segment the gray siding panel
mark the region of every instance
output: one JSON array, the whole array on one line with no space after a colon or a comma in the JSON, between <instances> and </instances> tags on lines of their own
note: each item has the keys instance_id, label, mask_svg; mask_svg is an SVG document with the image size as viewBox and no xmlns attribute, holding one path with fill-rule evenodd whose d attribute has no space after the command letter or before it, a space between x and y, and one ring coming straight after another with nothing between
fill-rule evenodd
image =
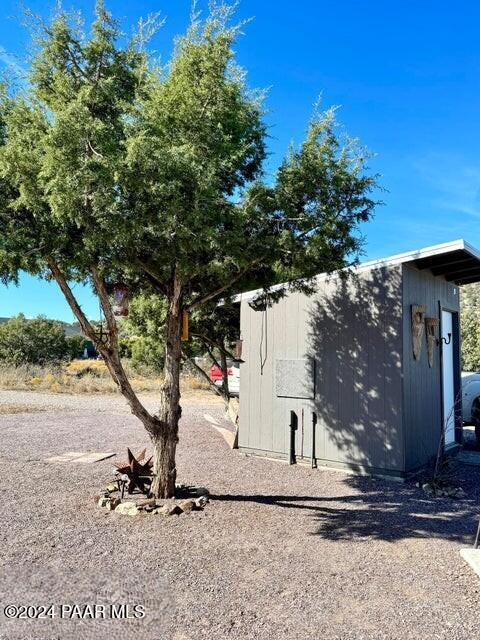
<instances>
[{"instance_id":1,"label":"gray siding panel","mask_svg":"<svg viewBox=\"0 0 480 640\"><path fill-rule=\"evenodd\" d=\"M400 266L396 275L385 288L383 328L384 335L383 346L384 355L383 406L385 426L385 467L392 469L405 469L405 440L403 424L403 336L401 322L403 310L402 306L403 298L403 280ZM388 425L398 425L397 429L389 429ZM394 358L388 357L392 350L396 354Z\"/></svg>"},{"instance_id":2,"label":"gray siding panel","mask_svg":"<svg viewBox=\"0 0 480 640\"><path fill-rule=\"evenodd\" d=\"M335 277L319 282L318 292L311 298L298 293L290 294L267 311L267 356L262 376L260 372L260 345L263 312L254 311L244 302L241 317L245 364L241 364L241 390L239 444L244 448L288 455L288 427L290 410L296 411L299 419L299 429L296 435L296 453L307 458L311 456L312 411L317 412L316 455L319 460L352 468L363 467L398 472L403 471L402 394L401 363L402 346L401 303L401 266L363 272L347 283ZM311 401L305 399L276 397L274 375L276 358L289 359L305 359L316 364L315 400Z\"/></svg>"},{"instance_id":3,"label":"gray siding panel","mask_svg":"<svg viewBox=\"0 0 480 640\"><path fill-rule=\"evenodd\" d=\"M356 467L383 469L397 471L403 471L402 396L401 361L402 348L401 320L401 268L395 267L360 273L355 280L344 283L335 279L323 284L322 290L313 302L309 326L310 338L310 352L316 356L319 373L315 405L319 418L320 441L324 442L324 451L318 454L323 459ZM387 377L389 386L389 401L394 409L384 403ZM391 455L391 447L396 447L396 455Z\"/></svg>"},{"instance_id":4,"label":"gray siding panel","mask_svg":"<svg viewBox=\"0 0 480 640\"><path fill-rule=\"evenodd\" d=\"M273 403L272 418L272 451L279 453L284 453L287 449L287 429L286 425L288 420L286 413L286 404L279 399ZM285 348L286 320L285 301L281 300L276 306L275 313L275 320L273 329L275 345L275 356L281 358L286 357ZM274 361L270 365L274 367Z\"/></svg>"},{"instance_id":5,"label":"gray siding panel","mask_svg":"<svg viewBox=\"0 0 480 640\"><path fill-rule=\"evenodd\" d=\"M411 326L411 304L417 304L426 306L426 316L439 319L439 305L452 311L459 311L459 288L440 277L436 277L428 270L419 270L411 264L403 265L403 312L404 352L403 356L404 378L404 422L406 445L406 470L413 470L425 464L436 454L442 421L441 360L441 349L435 346L433 368L429 367L427 353L426 338L423 339L421 357L417 362L413 357Z\"/></svg>"},{"instance_id":6,"label":"gray siding panel","mask_svg":"<svg viewBox=\"0 0 480 640\"><path fill-rule=\"evenodd\" d=\"M252 384L251 380L252 366L252 361L251 357L252 349L251 324L252 318L247 303L242 302L240 311L241 337L243 341L242 348L242 357L245 361L240 366L240 398L248 398L248 401L240 402L239 411L239 422L243 427L239 430L238 439L239 447L249 446L250 437L251 412L254 407L254 400L252 396Z\"/></svg>"}]
</instances>

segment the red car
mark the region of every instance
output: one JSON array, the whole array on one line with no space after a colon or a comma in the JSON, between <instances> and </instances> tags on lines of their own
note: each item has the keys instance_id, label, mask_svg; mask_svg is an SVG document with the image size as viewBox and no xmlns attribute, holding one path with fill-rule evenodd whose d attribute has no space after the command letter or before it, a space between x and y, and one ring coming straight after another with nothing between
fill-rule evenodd
<instances>
[{"instance_id":1,"label":"red car","mask_svg":"<svg viewBox=\"0 0 480 640\"><path fill-rule=\"evenodd\" d=\"M239 365L235 363L236 364L227 364L227 372L229 387L229 391L234 394L238 394L239 390L239 378L240 376ZM220 367L216 365L213 365L210 370L210 380L217 386L222 386L223 380L222 371Z\"/></svg>"}]
</instances>

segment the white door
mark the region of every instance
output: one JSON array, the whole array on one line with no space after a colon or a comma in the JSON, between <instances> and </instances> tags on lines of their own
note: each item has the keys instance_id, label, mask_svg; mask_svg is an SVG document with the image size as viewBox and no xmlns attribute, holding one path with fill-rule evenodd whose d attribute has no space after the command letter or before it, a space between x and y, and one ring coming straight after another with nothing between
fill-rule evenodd
<instances>
[{"instance_id":1,"label":"white door","mask_svg":"<svg viewBox=\"0 0 480 640\"><path fill-rule=\"evenodd\" d=\"M454 374L453 328L453 316L451 312L442 310L442 321L441 325L442 329L442 344L443 356L442 360L443 366L442 374L443 392L443 415L446 422L445 431L445 446L447 447L455 443L455 413L454 409L455 399Z\"/></svg>"}]
</instances>

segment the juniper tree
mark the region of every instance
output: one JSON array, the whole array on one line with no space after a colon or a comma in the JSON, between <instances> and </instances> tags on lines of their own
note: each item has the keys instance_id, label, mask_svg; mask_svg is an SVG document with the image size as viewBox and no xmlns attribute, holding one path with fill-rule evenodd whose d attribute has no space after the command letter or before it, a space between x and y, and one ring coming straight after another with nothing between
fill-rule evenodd
<instances>
[{"instance_id":1,"label":"juniper tree","mask_svg":"<svg viewBox=\"0 0 480 640\"><path fill-rule=\"evenodd\" d=\"M154 459L153 495L167 498L174 494L176 470L175 459L180 411L181 315L251 286L268 288L277 281L287 281L290 288L310 291L315 273L336 270L354 262L360 247L358 224L370 218L375 203L370 195L377 179L367 173L365 154L355 141L339 136L333 111L313 117L302 145L289 151L272 183L266 181L261 169L266 155L266 134L261 95L247 90L245 76L234 62L233 48L240 27L231 25L231 8L220 5L203 21L195 17L186 34L178 39L169 65L160 69L152 61L141 33L125 44L117 24L99 0L95 20L87 34L64 12L43 27L26 89L4 91L0 128L0 227L0 273L4 283L17 281L20 270L57 281L84 332L95 343L116 383L152 440ZM157 414L147 411L133 391L120 359L117 325L110 298L113 283L127 283L132 292L158 295L165 302L164 377ZM71 282L90 282L99 297L108 331L99 333L78 304Z\"/></svg>"}]
</instances>

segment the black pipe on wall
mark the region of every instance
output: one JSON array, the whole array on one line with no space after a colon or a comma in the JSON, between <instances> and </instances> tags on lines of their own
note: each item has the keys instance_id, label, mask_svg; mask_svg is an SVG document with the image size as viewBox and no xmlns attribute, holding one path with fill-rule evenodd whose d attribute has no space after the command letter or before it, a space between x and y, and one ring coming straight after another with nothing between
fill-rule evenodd
<instances>
[{"instance_id":1,"label":"black pipe on wall","mask_svg":"<svg viewBox=\"0 0 480 640\"><path fill-rule=\"evenodd\" d=\"M296 432L298 429L298 418L294 410L290 410L290 441L289 464L291 465L296 464L295 441L296 436Z\"/></svg>"},{"instance_id":2,"label":"black pipe on wall","mask_svg":"<svg viewBox=\"0 0 480 640\"><path fill-rule=\"evenodd\" d=\"M316 453L316 444L315 440L316 434L317 416L316 412L312 412L312 434L311 443L312 447L311 452L311 468L317 468Z\"/></svg>"}]
</instances>

